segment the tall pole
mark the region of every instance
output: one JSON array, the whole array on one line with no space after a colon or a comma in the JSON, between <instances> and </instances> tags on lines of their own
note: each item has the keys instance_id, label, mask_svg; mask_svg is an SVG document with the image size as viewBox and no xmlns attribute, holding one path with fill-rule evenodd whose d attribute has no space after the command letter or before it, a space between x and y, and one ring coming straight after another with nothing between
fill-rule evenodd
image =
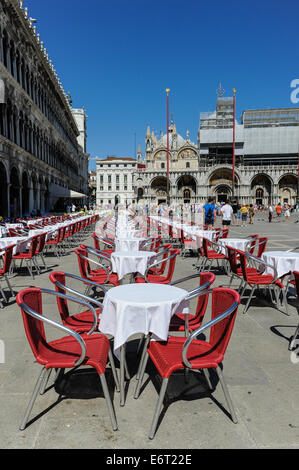
<instances>
[{"instance_id":1,"label":"tall pole","mask_svg":"<svg viewBox=\"0 0 299 470\"><path fill-rule=\"evenodd\" d=\"M170 197L169 178L169 95L170 89L167 88L166 90L167 98L167 204L170 205Z\"/></svg>"},{"instance_id":2,"label":"tall pole","mask_svg":"<svg viewBox=\"0 0 299 470\"><path fill-rule=\"evenodd\" d=\"M236 105L235 107L236 101L236 96L235 98L236 93L236 89L234 87L233 92L233 137L233 147L232 166L232 197L234 200L235 192L235 125L236 109Z\"/></svg>"}]
</instances>

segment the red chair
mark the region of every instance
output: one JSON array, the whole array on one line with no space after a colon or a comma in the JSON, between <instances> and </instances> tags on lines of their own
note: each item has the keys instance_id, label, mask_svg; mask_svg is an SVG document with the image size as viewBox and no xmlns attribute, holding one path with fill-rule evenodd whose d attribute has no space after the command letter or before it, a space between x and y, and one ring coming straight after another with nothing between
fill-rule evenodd
<instances>
[{"instance_id":1,"label":"red chair","mask_svg":"<svg viewBox=\"0 0 299 470\"><path fill-rule=\"evenodd\" d=\"M194 241L191 235L190 238L186 238L185 235L184 230L181 230L181 245L182 249L181 252L181 256L185 257L187 250L191 253L194 251L197 251L197 242L195 239Z\"/></svg>"},{"instance_id":2,"label":"red chair","mask_svg":"<svg viewBox=\"0 0 299 470\"><path fill-rule=\"evenodd\" d=\"M201 326L207 308L209 295L208 292L204 295L199 296L195 313L194 315L175 314L172 318L170 323L169 330L171 332L176 331L185 332L186 336L189 335L190 332L195 330ZM200 290L195 288L196 294L200 291L204 291L210 289L216 278L215 273L206 272L202 272L178 280L171 283L172 286L185 282L194 278L200 278L199 283Z\"/></svg>"},{"instance_id":3,"label":"red chair","mask_svg":"<svg viewBox=\"0 0 299 470\"><path fill-rule=\"evenodd\" d=\"M13 260L20 260L21 262L20 267L22 266L22 262L25 261L27 265L27 269L34 280L33 267L35 267L37 273L39 274L40 272L38 265L36 261L36 254L37 248L39 241L39 235L37 235L31 238L30 247L29 251L24 252L13 255Z\"/></svg>"},{"instance_id":4,"label":"red chair","mask_svg":"<svg viewBox=\"0 0 299 470\"><path fill-rule=\"evenodd\" d=\"M219 268L219 260L226 260L226 255L220 252L220 248L218 244L208 239L203 237L202 240L202 249L204 257L204 261L201 267L201 270L210 270L215 260L217 261L218 266ZM209 261L209 265L206 269L206 265Z\"/></svg>"},{"instance_id":5,"label":"red chair","mask_svg":"<svg viewBox=\"0 0 299 470\"><path fill-rule=\"evenodd\" d=\"M7 285L10 290L12 297L14 296L14 293L9 281L8 275L10 268L13 256L13 250L15 246L16 245L10 245L5 248L5 252L4 255L2 268L0 270L0 277L4 277L6 281ZM0 284L0 289L3 299L6 303L8 302L7 298ZM3 305L1 301L0 300L0 305L3 309Z\"/></svg>"},{"instance_id":6,"label":"red chair","mask_svg":"<svg viewBox=\"0 0 299 470\"><path fill-rule=\"evenodd\" d=\"M290 338L289 349L291 351L297 348L298 345L298 341L296 341L299 331L299 322L296 328L292 337ZM298 271L294 271L293 273L294 277L294 280L290 282L295 286L296 290L297 300L299 300L299 273ZM294 251L294 249L290 250L288 251Z\"/></svg>"},{"instance_id":7,"label":"red chair","mask_svg":"<svg viewBox=\"0 0 299 470\"><path fill-rule=\"evenodd\" d=\"M42 261L44 268L47 269L47 266L44 257L43 252L46 245L46 241L47 233L44 233L38 236L38 244L35 255L40 257Z\"/></svg>"},{"instance_id":8,"label":"red chair","mask_svg":"<svg viewBox=\"0 0 299 470\"><path fill-rule=\"evenodd\" d=\"M231 416L234 423L238 422L233 406L220 366L223 362L225 354L232 332L240 300L239 294L234 290L227 288L215 288L210 291L212 295L212 308L211 321L197 329L188 337L170 336L167 342L150 341L147 351L148 355L143 362L138 385L139 389L142 382L148 358L150 357L163 381L150 432L148 438L153 439L156 431L157 425L168 383L171 374L179 370L203 370L209 386L212 389L211 383L206 370L213 369L217 374L222 387ZM205 332L210 327L210 336L208 341L199 340L195 339L202 333Z\"/></svg>"},{"instance_id":9,"label":"red chair","mask_svg":"<svg viewBox=\"0 0 299 470\"><path fill-rule=\"evenodd\" d=\"M248 253L244 253L236 249L237 254L239 255L243 278L244 280L244 285L243 289L241 293L242 298L247 286L251 288L251 292L246 305L243 312L244 314L248 309L254 293L257 287L264 287L268 289L270 296L273 302L271 289L273 290L278 308L279 302L279 295L277 289L281 292L283 292L284 287L282 283L277 278L277 272L274 266L268 264L258 258L253 256ZM248 270L248 262L255 263L257 267L255 272L250 272L250 267ZM274 274L260 274L266 268L270 268Z\"/></svg>"},{"instance_id":10,"label":"red chair","mask_svg":"<svg viewBox=\"0 0 299 470\"><path fill-rule=\"evenodd\" d=\"M109 412L113 430L118 428L115 414L108 389L105 376L106 366L109 357L114 377L117 378L113 359L110 349L109 341L106 336L99 334L94 334L90 336L86 334L80 335L75 331L49 319L43 315L42 304L42 294L48 294L92 308L88 303L56 292L37 288L29 288L21 291L17 296L16 300L21 310L26 335L32 351L37 362L43 366L24 417L20 426L20 430L24 430L26 426L37 395L44 386L45 378L49 378L49 374L52 369L59 369L59 371L76 368L82 365L93 367L99 375ZM59 329L66 336L50 342L47 340L44 327L44 323ZM118 387L118 380L115 385Z\"/></svg>"},{"instance_id":11,"label":"red chair","mask_svg":"<svg viewBox=\"0 0 299 470\"><path fill-rule=\"evenodd\" d=\"M58 258L62 256L61 247L63 235L64 230L65 232L65 227L63 227L58 229L56 236L55 237L47 241L46 242L46 247L48 248L52 247L55 249L55 253Z\"/></svg>"},{"instance_id":12,"label":"red chair","mask_svg":"<svg viewBox=\"0 0 299 470\"><path fill-rule=\"evenodd\" d=\"M114 286L119 286L119 280L117 274L111 272L111 261L109 257L102 255L94 250L87 248L78 248L74 251L77 256L81 277L87 280L92 281L100 285L111 284ZM105 261L106 265L99 262L88 256L89 253L94 255L104 263ZM90 263L97 265L97 269L91 270Z\"/></svg>"},{"instance_id":13,"label":"red chair","mask_svg":"<svg viewBox=\"0 0 299 470\"><path fill-rule=\"evenodd\" d=\"M177 255L180 253L180 249L171 249L167 258L163 260L163 259L149 266L145 273L144 278L138 276L135 280L135 283L151 283L168 284L171 282L175 267L176 259ZM165 276L157 274L150 274L154 269L162 263L168 261L168 270Z\"/></svg>"},{"instance_id":14,"label":"red chair","mask_svg":"<svg viewBox=\"0 0 299 470\"><path fill-rule=\"evenodd\" d=\"M71 315L69 311L67 300L63 298L57 297L57 303L62 322L66 326L78 332L86 332L89 334L96 328L97 330L99 323L99 316L102 310L102 303L98 300L91 298L85 293L83 294L72 288L66 285L66 279L71 279L82 282L86 285L87 284L92 287L100 288L105 294L107 291L104 287L96 283L72 274L61 272L54 272L49 275L50 280L55 286L56 291L63 294L68 293L79 297L91 304L94 304L97 308L95 309L97 316L96 321L92 311L89 309L79 313Z\"/></svg>"}]
</instances>

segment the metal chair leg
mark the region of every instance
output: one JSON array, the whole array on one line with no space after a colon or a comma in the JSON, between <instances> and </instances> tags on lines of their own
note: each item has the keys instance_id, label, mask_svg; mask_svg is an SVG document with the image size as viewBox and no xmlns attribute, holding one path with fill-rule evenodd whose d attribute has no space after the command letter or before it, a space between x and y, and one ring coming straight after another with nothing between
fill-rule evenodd
<instances>
[{"instance_id":1,"label":"metal chair leg","mask_svg":"<svg viewBox=\"0 0 299 470\"><path fill-rule=\"evenodd\" d=\"M225 381L221 370L219 366L218 366L216 370L218 376L220 381L225 398L233 421L236 425L238 422L238 421L232 402L230 395L228 391L227 386Z\"/></svg>"},{"instance_id":2,"label":"metal chair leg","mask_svg":"<svg viewBox=\"0 0 299 470\"><path fill-rule=\"evenodd\" d=\"M100 377L102 387L105 398L107 405L110 417L113 430L116 431L118 428L118 426L114 409L112 403L107 385L106 378L104 374L101 374Z\"/></svg>"},{"instance_id":3,"label":"metal chair leg","mask_svg":"<svg viewBox=\"0 0 299 470\"><path fill-rule=\"evenodd\" d=\"M149 435L149 439L153 439L155 434L158 421L163 402L167 387L168 383L168 379L164 378L163 380L161 389L159 397L156 408Z\"/></svg>"},{"instance_id":4,"label":"metal chair leg","mask_svg":"<svg viewBox=\"0 0 299 470\"><path fill-rule=\"evenodd\" d=\"M244 315L247 311L249 307L249 305L251 301L253 294L256 289L256 287L252 287L252 289L246 305L243 311L243 313Z\"/></svg>"},{"instance_id":5,"label":"metal chair leg","mask_svg":"<svg viewBox=\"0 0 299 470\"><path fill-rule=\"evenodd\" d=\"M28 419L34 404L38 393L40 389L44 379L44 375L46 372L46 370L44 366L39 376L37 381L32 395L28 405L23 419L19 429L24 430L26 426Z\"/></svg>"}]
</instances>

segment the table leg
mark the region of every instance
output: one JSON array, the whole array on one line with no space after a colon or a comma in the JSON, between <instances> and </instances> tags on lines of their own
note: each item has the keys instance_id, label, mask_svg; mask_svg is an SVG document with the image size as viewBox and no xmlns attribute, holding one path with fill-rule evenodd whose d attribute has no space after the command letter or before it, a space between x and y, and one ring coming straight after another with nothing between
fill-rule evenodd
<instances>
[{"instance_id":1,"label":"table leg","mask_svg":"<svg viewBox=\"0 0 299 470\"><path fill-rule=\"evenodd\" d=\"M124 365L125 359L125 345L123 345L120 350L120 406L124 406L125 402L125 363Z\"/></svg>"}]
</instances>

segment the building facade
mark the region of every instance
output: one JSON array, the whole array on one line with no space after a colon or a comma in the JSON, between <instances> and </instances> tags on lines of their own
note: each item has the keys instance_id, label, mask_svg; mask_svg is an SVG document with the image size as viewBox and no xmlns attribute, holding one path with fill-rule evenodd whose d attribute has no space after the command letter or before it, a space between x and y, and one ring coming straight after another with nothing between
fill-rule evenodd
<instances>
[{"instance_id":1,"label":"building facade","mask_svg":"<svg viewBox=\"0 0 299 470\"><path fill-rule=\"evenodd\" d=\"M97 160L96 166L97 180L97 206L109 205L113 205L117 202L125 205L128 204L134 203L136 199L134 191L134 178L137 168L137 160L129 157L108 157L102 160Z\"/></svg>"},{"instance_id":2,"label":"building facade","mask_svg":"<svg viewBox=\"0 0 299 470\"><path fill-rule=\"evenodd\" d=\"M137 171L134 176L135 199L154 204L166 203L168 193L171 201L179 204L186 203L203 203L211 195L218 202L233 198L244 204L256 203L266 205L270 203L283 203L296 204L298 196L298 159L299 137L299 108L255 110L247 110L242 113L241 123L235 122L235 181L232 185L233 151L233 98L220 96L217 100L216 111L208 113L201 113L196 144L191 141L188 130L185 138L178 134L173 121L169 128L169 179L167 179L167 135L161 134L159 138L148 127L145 142L145 158L139 152Z\"/></svg>"},{"instance_id":3,"label":"building facade","mask_svg":"<svg viewBox=\"0 0 299 470\"><path fill-rule=\"evenodd\" d=\"M86 153L84 136L85 130L85 110L72 110L69 99L64 90L34 24L35 20L29 17L27 8L23 9L23 1L11 0L1 0L0 5L0 179L1 183L0 194L0 216L13 217L30 213L34 211L42 213L55 210L60 188L66 195L71 191L81 194L87 194L88 184L88 157ZM80 126L83 120L83 130Z\"/></svg>"}]
</instances>

